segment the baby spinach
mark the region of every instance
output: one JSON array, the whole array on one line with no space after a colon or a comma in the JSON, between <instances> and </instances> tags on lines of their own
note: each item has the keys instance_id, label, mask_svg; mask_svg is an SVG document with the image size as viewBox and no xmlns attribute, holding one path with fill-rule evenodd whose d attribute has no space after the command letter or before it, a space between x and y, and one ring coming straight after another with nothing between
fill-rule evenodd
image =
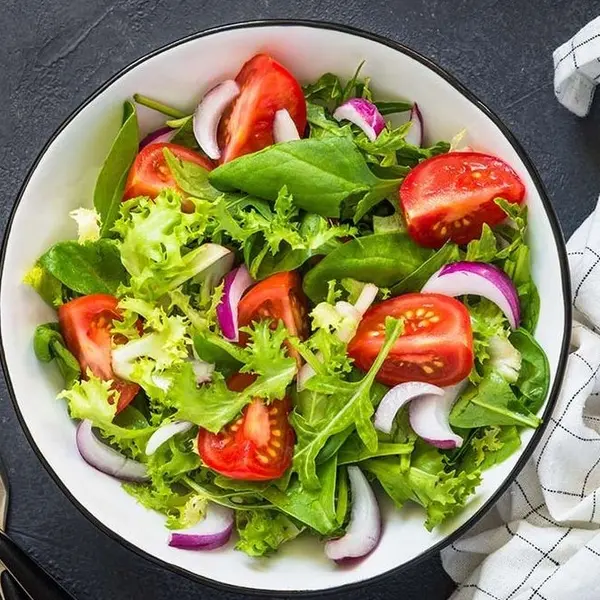
<instances>
[{"instance_id":1,"label":"baby spinach","mask_svg":"<svg viewBox=\"0 0 600 600\"><path fill-rule=\"evenodd\" d=\"M457 401L452 410L450 417L450 424L455 427L470 428L493 425L516 425L536 428L541 421L527 409L524 403L517 398L510 385L502 376L492 370L485 374L477 386L470 385Z\"/></svg>"},{"instance_id":2,"label":"baby spinach","mask_svg":"<svg viewBox=\"0 0 600 600\"><path fill-rule=\"evenodd\" d=\"M94 242L89 242L81 244L75 241L58 242L42 255L39 260L40 265L50 274L71 290L80 294L87 294L102 293L114 295L120 284L125 282L127 278L127 273L122 265L118 248L112 240L101 239Z\"/></svg>"},{"instance_id":3,"label":"baby spinach","mask_svg":"<svg viewBox=\"0 0 600 600\"><path fill-rule=\"evenodd\" d=\"M101 219L101 235L107 238L118 215L128 172L138 151L139 135L136 111L135 106L128 100L124 105L122 125L105 160L97 179L94 191L94 206Z\"/></svg>"},{"instance_id":4,"label":"baby spinach","mask_svg":"<svg viewBox=\"0 0 600 600\"><path fill-rule=\"evenodd\" d=\"M80 378L81 373L80 366L77 360L67 348L60 331L58 323L46 323L37 327L34 334L33 344L35 356L42 362L48 363L55 360L58 368L65 381L66 387L69 388Z\"/></svg>"},{"instance_id":5,"label":"baby spinach","mask_svg":"<svg viewBox=\"0 0 600 600\"><path fill-rule=\"evenodd\" d=\"M529 332L523 329L518 329L511 334L509 339L511 343L521 354L521 368L517 382L515 386L523 396L523 402L532 413L536 413L543 404L548 392L550 377L550 369L548 360L545 353L538 343Z\"/></svg>"},{"instance_id":6,"label":"baby spinach","mask_svg":"<svg viewBox=\"0 0 600 600\"><path fill-rule=\"evenodd\" d=\"M390 287L408 276L421 266L432 254L431 250L419 246L405 233L387 233L364 236L347 242L329 254L304 277L304 291L316 303L327 296L328 281L350 278L365 282L370 282L380 287Z\"/></svg>"},{"instance_id":7,"label":"baby spinach","mask_svg":"<svg viewBox=\"0 0 600 600\"><path fill-rule=\"evenodd\" d=\"M344 137L328 137L321 139L305 139L273 145L253 154L246 155L220 166L210 173L209 181L219 189L228 190L236 189L275 202L282 187L286 186L298 207L325 217L339 217L342 202L351 196L385 197L398 182L394 180L382 180L371 172L361 154L352 141Z\"/></svg>"},{"instance_id":8,"label":"baby spinach","mask_svg":"<svg viewBox=\"0 0 600 600\"><path fill-rule=\"evenodd\" d=\"M223 194L214 188L208 181L208 171L198 164L182 160L174 155L167 147L163 151L167 165L179 187L188 194L197 198L213 201L222 196Z\"/></svg>"}]
</instances>

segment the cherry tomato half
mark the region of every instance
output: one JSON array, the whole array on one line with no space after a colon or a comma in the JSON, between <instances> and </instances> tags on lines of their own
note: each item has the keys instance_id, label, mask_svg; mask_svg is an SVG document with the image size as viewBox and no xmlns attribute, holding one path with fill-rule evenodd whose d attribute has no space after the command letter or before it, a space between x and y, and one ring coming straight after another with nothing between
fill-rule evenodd
<instances>
[{"instance_id":1,"label":"cherry tomato half","mask_svg":"<svg viewBox=\"0 0 600 600\"><path fill-rule=\"evenodd\" d=\"M499 223L506 218L506 214L493 200L499 197L513 203L522 203L525 193L524 184L512 168L499 158L476 152L453 152L426 159L409 172L399 189L400 202L406 219L409 235L420 245L436 248L440 247L449 239L461 245L480 237L484 222L491 226Z\"/></svg>"},{"instance_id":2,"label":"cherry tomato half","mask_svg":"<svg viewBox=\"0 0 600 600\"><path fill-rule=\"evenodd\" d=\"M267 54L258 54L244 64L236 79L241 91L237 98L224 113L220 122L218 134L219 146L222 152L221 162L225 163L245 154L255 152L273 144L273 126L276 111L286 109L295 123L300 136L303 135L306 125L306 103L302 89L293 75Z\"/></svg>"},{"instance_id":3,"label":"cherry tomato half","mask_svg":"<svg viewBox=\"0 0 600 600\"><path fill-rule=\"evenodd\" d=\"M366 312L347 350L358 367L366 371L370 368L384 342L386 317L391 316L404 319L405 327L404 333L394 345L376 377L382 383L391 386L410 381L420 381L442 386L452 385L467 377L473 366L474 359L472 331L469 313L465 306L456 299L444 295L412 293L390 299L373 306Z\"/></svg>"},{"instance_id":4,"label":"cherry tomato half","mask_svg":"<svg viewBox=\"0 0 600 600\"><path fill-rule=\"evenodd\" d=\"M268 480L280 478L291 464L295 439L294 432L288 421L288 416L291 406L288 398L266 405L262 400L257 398L244 408L240 417L235 422L228 424L217 435L200 428L198 439L198 451L203 462L210 468L232 479L251 480ZM255 375L236 373L227 382L229 388L235 391L241 391L254 381Z\"/></svg>"},{"instance_id":5,"label":"cherry tomato half","mask_svg":"<svg viewBox=\"0 0 600 600\"><path fill-rule=\"evenodd\" d=\"M176 182L166 162L163 151L165 148L172 152L175 156L183 161L191 162L200 166L209 171L214 167L211 161L197 153L183 146L176 144L164 143L152 143L144 147L137 155L128 173L123 200L127 200L139 196L147 196L154 199L164 188L178 188Z\"/></svg>"},{"instance_id":6,"label":"cherry tomato half","mask_svg":"<svg viewBox=\"0 0 600 600\"><path fill-rule=\"evenodd\" d=\"M104 294L94 294L75 299L58 307L58 315L60 328L68 349L78 359L84 378L88 369L97 377L103 380L113 380L113 387L119 394L117 412L123 410L133 399L139 391L139 385L117 378L113 372L111 360L111 333L112 321L121 317L117 307L118 302L115 297Z\"/></svg>"}]
</instances>

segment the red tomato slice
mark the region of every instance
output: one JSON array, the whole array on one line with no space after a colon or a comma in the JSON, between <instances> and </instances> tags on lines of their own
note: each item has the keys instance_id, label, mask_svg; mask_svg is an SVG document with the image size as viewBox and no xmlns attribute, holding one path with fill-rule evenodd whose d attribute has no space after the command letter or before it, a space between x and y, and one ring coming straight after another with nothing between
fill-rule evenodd
<instances>
[{"instance_id":1,"label":"red tomato slice","mask_svg":"<svg viewBox=\"0 0 600 600\"><path fill-rule=\"evenodd\" d=\"M286 109L292 118L301 137L306 127L306 103L301 86L293 76L280 64L266 54L258 54L244 64L236 79L241 91L239 96L225 112L220 122L218 135L219 145L222 151L221 162L228 162L240 156L260 150L274 143L273 128L275 114L278 110Z\"/></svg>"},{"instance_id":2,"label":"red tomato slice","mask_svg":"<svg viewBox=\"0 0 600 600\"><path fill-rule=\"evenodd\" d=\"M290 401L286 398L267 405L260 399L254 399L251 404L246 406L237 420L229 424L216 434L200 429L198 437L198 451L203 462L210 468L232 479L251 480L268 480L280 478L291 464L295 439L294 432L287 419L291 408ZM235 391L241 391L254 381L255 375L236 373L227 382L229 388Z\"/></svg>"},{"instance_id":3,"label":"red tomato slice","mask_svg":"<svg viewBox=\"0 0 600 600\"><path fill-rule=\"evenodd\" d=\"M399 190L400 202L405 214L409 234L418 244L435 248L441 247L448 239L462 245L480 237L484 222L491 226L507 218L503 210L495 204L494 199L500 197L510 202L519 204L524 200L525 186L513 169L499 158L476 152L453 152L430 158L422 162L409 172Z\"/></svg>"},{"instance_id":4,"label":"red tomato slice","mask_svg":"<svg viewBox=\"0 0 600 600\"><path fill-rule=\"evenodd\" d=\"M196 164L209 171L214 167L210 160L187 148L176 144L168 143L151 143L143 148L136 157L128 173L123 200L127 200L139 196L147 196L154 199L164 188L179 188L166 162L163 151L166 147L179 159Z\"/></svg>"},{"instance_id":5,"label":"red tomato slice","mask_svg":"<svg viewBox=\"0 0 600 600\"><path fill-rule=\"evenodd\" d=\"M410 381L421 381L441 386L454 385L469 375L474 362L472 329L468 311L462 303L455 299L444 295L412 293L390 299L373 306L365 314L347 350L357 366L366 371L371 367L384 341L386 316L405 319L405 332L396 342L377 375L377 380L389 386Z\"/></svg>"},{"instance_id":6,"label":"red tomato slice","mask_svg":"<svg viewBox=\"0 0 600 600\"><path fill-rule=\"evenodd\" d=\"M121 318L117 307L118 301L115 297L104 294L95 294L78 298L60 306L58 312L60 328L68 349L77 358L85 378L88 368L96 376L103 380L113 380L113 389L119 392L117 412L123 410L133 399L139 391L139 385L122 380L116 377L113 371L111 361L111 334L112 320Z\"/></svg>"},{"instance_id":7,"label":"red tomato slice","mask_svg":"<svg viewBox=\"0 0 600 600\"><path fill-rule=\"evenodd\" d=\"M278 273L259 282L250 289L242 298L238 307L238 323L240 328L249 325L254 321L265 319L271 319L275 321L282 321L290 334L304 340L308 334L307 311L307 300L302 290L300 275L295 271ZM301 356L288 344L288 353L299 362ZM248 335L240 331L240 344L245 345L248 340Z\"/></svg>"}]
</instances>

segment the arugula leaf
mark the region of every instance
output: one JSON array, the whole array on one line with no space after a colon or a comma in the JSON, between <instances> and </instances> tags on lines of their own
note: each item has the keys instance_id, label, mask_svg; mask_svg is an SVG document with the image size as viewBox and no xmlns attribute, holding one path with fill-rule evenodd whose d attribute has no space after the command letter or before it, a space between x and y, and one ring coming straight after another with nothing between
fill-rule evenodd
<instances>
[{"instance_id":1,"label":"arugula leaf","mask_svg":"<svg viewBox=\"0 0 600 600\"><path fill-rule=\"evenodd\" d=\"M318 488L320 484L316 471L316 458L329 438L347 429L353 423L366 448L373 449L377 448L377 436L371 420L373 412L373 403L371 397L371 390L376 375L396 340L403 332L403 321L388 319L386 323L386 339L376 359L366 375L359 382L347 382L335 376L317 374L307 381L307 389L326 395L326 413L324 418L316 424L310 424L303 415L296 411L292 414L291 421L298 437L293 460L293 470L299 474L301 482L309 489Z\"/></svg>"},{"instance_id":2,"label":"arugula leaf","mask_svg":"<svg viewBox=\"0 0 600 600\"><path fill-rule=\"evenodd\" d=\"M284 543L297 537L303 531L292 520L285 515L275 510L241 510L235 512L235 520L236 528L239 538L235 548L252 557L259 557L268 555L275 551Z\"/></svg>"},{"instance_id":3,"label":"arugula leaf","mask_svg":"<svg viewBox=\"0 0 600 600\"><path fill-rule=\"evenodd\" d=\"M316 303L327 295L327 281L350 278L365 282L371 282L380 287L389 287L411 274L425 262L432 255L432 251L418 246L405 232L369 235L355 239L344 244L332 252L307 273L303 283L305 293Z\"/></svg>"},{"instance_id":4,"label":"arugula leaf","mask_svg":"<svg viewBox=\"0 0 600 600\"><path fill-rule=\"evenodd\" d=\"M316 488L309 488L301 483L301 479L293 478L287 489L283 492L273 485L261 492L262 496L280 510L310 527L322 535L328 535L337 530L336 510L335 499L337 471L337 461L334 457L318 467L315 474L320 486Z\"/></svg>"},{"instance_id":5,"label":"arugula leaf","mask_svg":"<svg viewBox=\"0 0 600 600\"><path fill-rule=\"evenodd\" d=\"M459 261L461 257L459 247L455 244L449 241L426 260L411 273L393 286L390 291L392 296L396 296L409 292L416 292L420 290L433 274L443 267L444 265Z\"/></svg>"},{"instance_id":6,"label":"arugula leaf","mask_svg":"<svg viewBox=\"0 0 600 600\"><path fill-rule=\"evenodd\" d=\"M298 207L325 217L339 217L342 202L350 196L357 195L387 193L392 184L390 180L379 179L369 169L362 156L352 141L343 137L330 137L322 139L305 139L273 145L253 154L243 156L218 167L209 174L209 182L221 189L237 189L274 202L285 184Z\"/></svg>"},{"instance_id":7,"label":"arugula leaf","mask_svg":"<svg viewBox=\"0 0 600 600\"><path fill-rule=\"evenodd\" d=\"M124 190L127 174L138 152L139 135L136 111L135 107L130 101L126 101L124 105L122 125L99 174L94 191L94 206L101 219L101 234L104 238L109 235L113 224L117 217Z\"/></svg>"},{"instance_id":8,"label":"arugula leaf","mask_svg":"<svg viewBox=\"0 0 600 600\"><path fill-rule=\"evenodd\" d=\"M119 286L127 280L127 274L121 263L119 251L115 243L111 240L101 239L94 242L89 242L82 244L75 241L66 241L56 243L40 257L39 264L45 271L71 290L84 295L99 293L115 295Z\"/></svg>"},{"instance_id":9,"label":"arugula leaf","mask_svg":"<svg viewBox=\"0 0 600 600\"><path fill-rule=\"evenodd\" d=\"M419 504L425 508L427 513L426 528L431 530L461 509L480 482L480 476L478 471L472 473L449 471L445 471L443 456L437 449L420 442L413 454L409 470L404 472L399 461L394 458L378 458L365 461L361 466L373 474L379 481L383 488L398 507L402 507L406 501L410 500Z\"/></svg>"},{"instance_id":10,"label":"arugula leaf","mask_svg":"<svg viewBox=\"0 0 600 600\"><path fill-rule=\"evenodd\" d=\"M36 357L42 362L50 362L55 360L58 368L65 381L66 388L70 388L80 378L81 370L78 361L68 349L60 332L58 323L46 323L37 327L34 334L33 344Z\"/></svg>"},{"instance_id":11,"label":"arugula leaf","mask_svg":"<svg viewBox=\"0 0 600 600\"><path fill-rule=\"evenodd\" d=\"M350 464L378 457L394 455L407 455L411 454L414 448L414 443L409 442L403 443L383 441L379 440L376 450L371 450L365 447L365 446L357 435L353 433L340 448L338 456L338 465Z\"/></svg>"},{"instance_id":12,"label":"arugula leaf","mask_svg":"<svg viewBox=\"0 0 600 600\"><path fill-rule=\"evenodd\" d=\"M173 176L178 186L185 192L197 198L213 201L222 196L222 193L217 190L209 184L208 177L209 171L198 164L183 160L174 155L168 148L164 148L163 152L167 165Z\"/></svg>"},{"instance_id":13,"label":"arugula leaf","mask_svg":"<svg viewBox=\"0 0 600 600\"><path fill-rule=\"evenodd\" d=\"M450 424L455 427L466 428L494 425L516 425L536 428L540 422L539 418L530 412L522 401L517 398L510 385L503 377L494 371L488 371L477 386L472 385L459 397L450 414Z\"/></svg>"},{"instance_id":14,"label":"arugula leaf","mask_svg":"<svg viewBox=\"0 0 600 600\"><path fill-rule=\"evenodd\" d=\"M550 368L546 354L530 333L523 329L518 329L509 336L510 343L521 353L521 367L518 379L515 385L521 395L521 399L530 412L535 414L542 407L547 395L550 382Z\"/></svg>"},{"instance_id":15,"label":"arugula leaf","mask_svg":"<svg viewBox=\"0 0 600 600\"><path fill-rule=\"evenodd\" d=\"M345 137L352 140L354 136L350 123L341 123L335 120L327 111L324 107L307 101L307 118L310 128L310 137L314 139L321 139L327 137Z\"/></svg>"},{"instance_id":16,"label":"arugula leaf","mask_svg":"<svg viewBox=\"0 0 600 600\"><path fill-rule=\"evenodd\" d=\"M48 305L55 308L63 304L63 287L62 283L45 269L38 262L24 275L23 282L33 288Z\"/></svg>"},{"instance_id":17,"label":"arugula leaf","mask_svg":"<svg viewBox=\"0 0 600 600\"><path fill-rule=\"evenodd\" d=\"M332 73L324 73L316 82L304 86L303 89L307 102L322 102L328 107L336 106L341 102L343 91L341 82L338 76Z\"/></svg>"},{"instance_id":18,"label":"arugula leaf","mask_svg":"<svg viewBox=\"0 0 600 600\"><path fill-rule=\"evenodd\" d=\"M378 101L374 102L379 111L382 116L386 116L391 114L407 112L411 110L414 104L409 101L405 101L400 100L396 101Z\"/></svg>"}]
</instances>

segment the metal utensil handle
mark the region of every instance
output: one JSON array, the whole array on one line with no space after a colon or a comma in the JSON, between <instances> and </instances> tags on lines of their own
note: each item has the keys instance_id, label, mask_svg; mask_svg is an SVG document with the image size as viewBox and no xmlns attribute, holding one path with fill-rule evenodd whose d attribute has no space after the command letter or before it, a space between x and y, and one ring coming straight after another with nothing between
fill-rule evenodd
<instances>
[{"instance_id":1,"label":"metal utensil handle","mask_svg":"<svg viewBox=\"0 0 600 600\"><path fill-rule=\"evenodd\" d=\"M0 559L29 596L35 600L75 600L72 596L53 579L47 572L8 537L4 532L0 531Z\"/></svg>"},{"instance_id":2,"label":"metal utensil handle","mask_svg":"<svg viewBox=\"0 0 600 600\"><path fill-rule=\"evenodd\" d=\"M26 593L24 591L14 578L8 571L5 570L0 573L0 598L3 600L31 600L30 596Z\"/></svg>"}]
</instances>

